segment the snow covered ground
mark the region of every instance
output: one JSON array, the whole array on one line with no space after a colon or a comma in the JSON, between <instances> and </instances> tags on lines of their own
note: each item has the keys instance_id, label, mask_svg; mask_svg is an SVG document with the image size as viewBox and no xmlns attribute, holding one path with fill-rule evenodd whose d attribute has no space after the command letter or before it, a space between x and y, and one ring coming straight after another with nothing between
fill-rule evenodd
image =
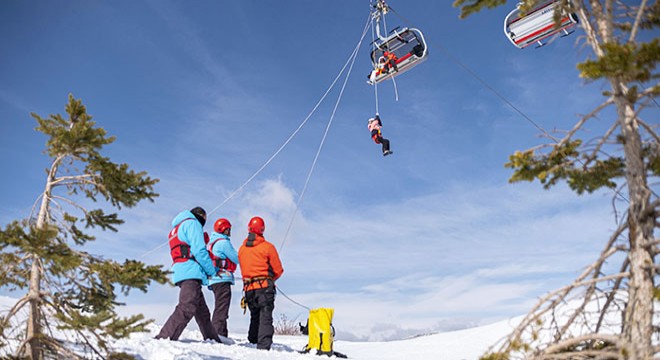
<instances>
[{"instance_id":1,"label":"snow covered ground","mask_svg":"<svg viewBox=\"0 0 660 360\"><path fill-rule=\"evenodd\" d=\"M307 343L307 336L275 336L272 350L268 352L256 349L254 345L249 344L244 336L237 334L229 334L236 344L230 345L218 344L208 341L201 341L201 336L197 330L186 330L179 341L159 340L153 339L160 327L153 325L150 333L133 334L129 339L117 340L113 346L116 350L135 355L138 359L177 360L189 359L194 360L247 360L318 359L315 355L298 353ZM513 325L521 318L517 318L483 326L457 331L421 336L404 340L384 342L358 342L335 340L334 350L346 355L351 359L362 360L397 360L406 359L423 360L427 359L440 360L477 360L494 343L510 332Z\"/></svg>"},{"instance_id":2,"label":"snow covered ground","mask_svg":"<svg viewBox=\"0 0 660 360\"><path fill-rule=\"evenodd\" d=\"M117 352L124 352L132 355L141 360L255 360L320 359L328 357L299 353L307 344L308 336L275 336L271 351L256 350L255 345L249 344L244 333L230 333L230 337L234 344L228 345L203 340L192 320L178 341L160 340L153 339L162 324L153 324L149 326L149 332L132 334L129 338L113 341L110 346ZM462 330L419 336L403 340L379 342L334 340L334 350L356 360L399 360L403 359L420 360L471 360L478 359L493 344L509 333L523 317L519 317L491 324ZM17 300L13 298L0 296L0 312L9 309ZM72 343L70 349L83 354L83 348ZM0 356L7 355L8 348L0 348Z\"/></svg>"}]
</instances>

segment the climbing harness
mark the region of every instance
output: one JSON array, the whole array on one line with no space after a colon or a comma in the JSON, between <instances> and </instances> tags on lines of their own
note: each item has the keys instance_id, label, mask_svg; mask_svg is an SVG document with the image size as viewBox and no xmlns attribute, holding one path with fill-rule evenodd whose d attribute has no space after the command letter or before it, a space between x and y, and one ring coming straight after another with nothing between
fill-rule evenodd
<instances>
[{"instance_id":1,"label":"climbing harness","mask_svg":"<svg viewBox=\"0 0 660 360\"><path fill-rule=\"evenodd\" d=\"M220 237L215 240L207 245L207 250L212 261L214 266L218 272L228 272L233 273L237 268L237 264L231 261L230 259L217 256L213 253L213 246L219 241L229 241L229 239Z\"/></svg>"}]
</instances>

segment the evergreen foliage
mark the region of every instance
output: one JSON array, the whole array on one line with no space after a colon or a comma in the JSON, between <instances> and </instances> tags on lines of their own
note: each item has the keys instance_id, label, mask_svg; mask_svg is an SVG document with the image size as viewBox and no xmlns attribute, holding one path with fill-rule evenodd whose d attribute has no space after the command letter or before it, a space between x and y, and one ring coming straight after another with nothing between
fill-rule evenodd
<instances>
[{"instance_id":1,"label":"evergreen foliage","mask_svg":"<svg viewBox=\"0 0 660 360\"><path fill-rule=\"evenodd\" d=\"M659 268L655 263L658 247L654 236L660 214L660 201L651 186L660 174L660 138L657 133L657 121L647 123L640 115L645 108L658 105L656 98L660 93L657 66L660 61L660 38L656 35L660 22L660 3L652 0L642 0L636 3L607 0L558 0L555 12L555 22L570 12L577 17L585 35L576 37L592 50L577 67L583 80L602 82L610 88L603 92L606 101L583 117L560 140L547 133L543 134L554 142L514 153L505 166L514 170L509 182L538 181L547 189L564 182L577 194L590 193L602 189L614 189L614 204L624 202L626 207L625 216L619 220L618 228L608 241L599 259L593 264L573 283L545 297L526 317L510 336L482 359L506 359L517 356L548 359L585 358L645 359L655 357L660 350L652 344L658 328L653 300L658 298L658 289L654 284ZM454 6L461 9L460 18L506 3L498 0L454 0ZM595 117L611 119L611 126L594 140L585 141L577 136ZM577 298L583 303L563 324L557 321L556 314L563 303ZM614 336L600 332L603 318L613 314L621 320L620 333ZM619 273L603 274L602 265L616 252L625 252ZM585 307L604 299L596 318L586 315ZM522 0L520 8L523 15L542 2L532 0ZM538 330L545 330L551 341L539 342ZM583 334L571 334L572 327L582 328ZM615 110L605 116L599 117L607 107ZM530 346L519 347L529 341L534 342Z\"/></svg>"},{"instance_id":2,"label":"evergreen foliage","mask_svg":"<svg viewBox=\"0 0 660 360\"><path fill-rule=\"evenodd\" d=\"M54 115L44 118L32 113L38 124L36 130L47 136L45 153L53 160L46 172L47 176L44 190L39 197L40 205L28 219L13 221L0 231L0 287L15 291L29 291L4 318L0 318L0 345L20 343L15 349L16 356L40 359L55 356L78 357L56 335L56 330L68 330L78 335L78 341L86 345L96 358L108 355L108 340L126 337L131 333L141 331L151 322L140 315L123 318L116 313L116 306L123 305L118 299L119 294L128 295L133 288L145 292L152 281L163 284L167 282L167 273L160 265L152 266L139 261L127 259L121 262L90 254L84 250L86 244L95 240L91 229L116 231L123 222L115 212L109 213L103 208L90 208L100 201L117 209L134 207L142 200L152 201L159 195L152 190L158 180L150 177L144 172L135 172L126 164L119 164L102 155L103 147L116 141L103 128L97 127L82 102L71 95L65 109L68 116ZM29 307L28 325L12 320L18 312Z\"/></svg>"}]
</instances>

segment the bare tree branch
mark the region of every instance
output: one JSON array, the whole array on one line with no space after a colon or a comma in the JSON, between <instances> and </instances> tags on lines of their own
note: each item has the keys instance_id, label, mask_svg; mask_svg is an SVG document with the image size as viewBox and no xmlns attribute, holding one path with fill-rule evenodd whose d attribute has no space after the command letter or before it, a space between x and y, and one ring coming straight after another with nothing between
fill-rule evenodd
<instances>
[{"instance_id":1,"label":"bare tree branch","mask_svg":"<svg viewBox=\"0 0 660 360\"><path fill-rule=\"evenodd\" d=\"M69 176L62 176L58 177L50 183L54 186L64 185L62 183L70 182L72 183L85 182L90 180L87 180L94 177L94 175L90 174L79 174L81 175Z\"/></svg>"},{"instance_id":2,"label":"bare tree branch","mask_svg":"<svg viewBox=\"0 0 660 360\"><path fill-rule=\"evenodd\" d=\"M584 342L591 341L603 341L614 344L618 349L623 349L626 347L621 342L620 338L612 335L594 334L591 334L568 339L557 344L548 347L544 352L544 354L551 354L560 352L566 349Z\"/></svg>"},{"instance_id":3,"label":"bare tree branch","mask_svg":"<svg viewBox=\"0 0 660 360\"><path fill-rule=\"evenodd\" d=\"M592 152L587 158L586 163L588 163L593 160L596 159L597 156L600 152L602 148L610 137L619 126L619 122L614 122L608 130L603 136L601 140L597 143L596 147Z\"/></svg>"},{"instance_id":4,"label":"bare tree branch","mask_svg":"<svg viewBox=\"0 0 660 360\"><path fill-rule=\"evenodd\" d=\"M595 116L602 110L609 105L614 103L612 96L604 102L593 110L593 111L586 115L582 117L580 121L567 133L557 145L559 147L565 145L567 141L571 139L574 134L580 129L581 129L586 121Z\"/></svg>"},{"instance_id":5,"label":"bare tree branch","mask_svg":"<svg viewBox=\"0 0 660 360\"><path fill-rule=\"evenodd\" d=\"M8 323L11 318L19 311L20 311L23 307L27 303L29 299L27 295L26 295L17 301L17 302L8 312L6 316L3 319L3 323Z\"/></svg>"},{"instance_id":6,"label":"bare tree branch","mask_svg":"<svg viewBox=\"0 0 660 360\"><path fill-rule=\"evenodd\" d=\"M655 140L655 141L660 143L660 136L658 136L650 125L643 121L639 118L637 118L638 123L648 132L650 136L652 136Z\"/></svg>"},{"instance_id":7,"label":"bare tree branch","mask_svg":"<svg viewBox=\"0 0 660 360\"><path fill-rule=\"evenodd\" d=\"M629 42L634 42L636 38L640 25L642 18L642 16L646 7L646 4L647 0L642 0L636 15L636 17L632 27L628 41Z\"/></svg>"}]
</instances>

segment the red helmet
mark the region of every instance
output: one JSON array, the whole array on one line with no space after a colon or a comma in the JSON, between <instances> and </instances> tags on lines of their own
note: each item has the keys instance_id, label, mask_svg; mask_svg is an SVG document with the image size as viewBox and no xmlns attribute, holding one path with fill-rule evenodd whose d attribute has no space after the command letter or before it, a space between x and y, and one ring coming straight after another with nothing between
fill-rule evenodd
<instances>
[{"instance_id":1,"label":"red helmet","mask_svg":"<svg viewBox=\"0 0 660 360\"><path fill-rule=\"evenodd\" d=\"M224 218L219 218L214 224L214 231L218 233L225 233L226 230L231 229L231 224L228 220Z\"/></svg>"},{"instance_id":2,"label":"red helmet","mask_svg":"<svg viewBox=\"0 0 660 360\"><path fill-rule=\"evenodd\" d=\"M248 226L248 230L249 232L254 233L258 235L263 235L263 233L265 229L265 225L264 220L260 217L254 217L249 221Z\"/></svg>"}]
</instances>

